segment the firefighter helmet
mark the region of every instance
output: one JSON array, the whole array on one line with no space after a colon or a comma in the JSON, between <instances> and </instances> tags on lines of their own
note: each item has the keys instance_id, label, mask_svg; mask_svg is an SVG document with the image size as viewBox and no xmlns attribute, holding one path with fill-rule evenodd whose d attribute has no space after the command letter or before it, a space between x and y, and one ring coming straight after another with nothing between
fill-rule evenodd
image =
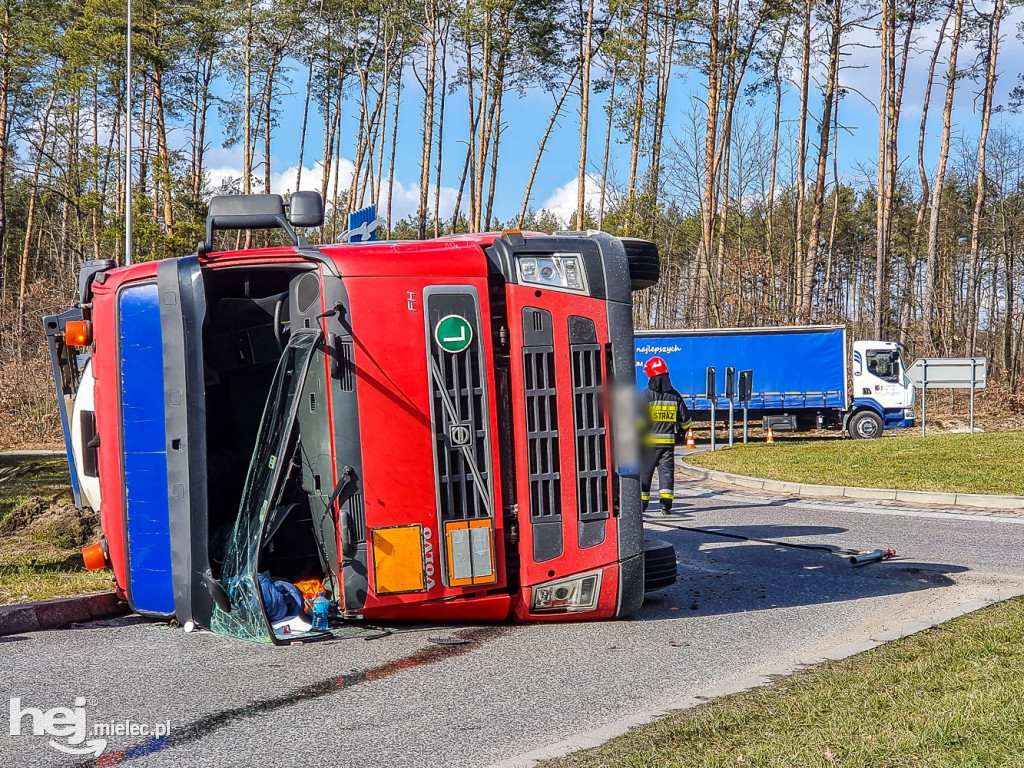
<instances>
[{"instance_id":1,"label":"firefighter helmet","mask_svg":"<svg viewBox=\"0 0 1024 768\"><path fill-rule=\"evenodd\" d=\"M655 356L648 360L644 365L644 370L648 377L654 377L654 376L668 373L668 367L663 358Z\"/></svg>"}]
</instances>

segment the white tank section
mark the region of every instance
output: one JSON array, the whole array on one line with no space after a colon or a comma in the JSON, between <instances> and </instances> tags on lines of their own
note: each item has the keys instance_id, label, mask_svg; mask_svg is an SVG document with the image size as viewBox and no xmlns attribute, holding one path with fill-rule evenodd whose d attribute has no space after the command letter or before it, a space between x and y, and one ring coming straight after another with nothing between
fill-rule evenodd
<instances>
[{"instance_id":1,"label":"white tank section","mask_svg":"<svg viewBox=\"0 0 1024 768\"><path fill-rule=\"evenodd\" d=\"M91 360L82 368L80 383L75 399L71 422L71 442L83 504L96 511L100 510L101 496L99 477L88 477L83 472L84 449L81 422L81 412L95 410L95 381L91 371Z\"/></svg>"}]
</instances>

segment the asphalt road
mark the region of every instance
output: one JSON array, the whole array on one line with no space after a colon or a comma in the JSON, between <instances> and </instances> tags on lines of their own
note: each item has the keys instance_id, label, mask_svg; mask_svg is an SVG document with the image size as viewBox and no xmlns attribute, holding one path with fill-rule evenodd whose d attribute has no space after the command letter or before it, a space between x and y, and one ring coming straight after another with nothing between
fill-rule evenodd
<instances>
[{"instance_id":1,"label":"asphalt road","mask_svg":"<svg viewBox=\"0 0 1024 768\"><path fill-rule=\"evenodd\" d=\"M43 736L10 736L5 716L0 723L0 766L129 765L141 766L214 765L447 766L521 765L604 739L662 711L752 684L824 657L840 656L998 598L1024 592L1024 517L960 515L858 504L822 504L792 499L768 499L683 482L671 519L652 519L648 534L676 544L681 581L648 601L638 616L629 621L536 626L446 627L367 640L360 637L300 647L273 649L129 618L107 625L0 638L0 698L20 696L22 707L69 707L82 695L88 722L171 723L169 739L112 736L99 764L56 752ZM900 559L852 569L842 551L894 547ZM437 645L427 638L467 638L465 645Z\"/></svg>"}]
</instances>

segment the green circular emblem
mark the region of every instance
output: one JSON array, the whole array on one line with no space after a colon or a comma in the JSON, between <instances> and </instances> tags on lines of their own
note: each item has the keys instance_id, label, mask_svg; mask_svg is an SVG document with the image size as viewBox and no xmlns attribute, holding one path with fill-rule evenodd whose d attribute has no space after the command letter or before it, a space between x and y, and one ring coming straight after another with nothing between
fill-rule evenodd
<instances>
[{"instance_id":1,"label":"green circular emblem","mask_svg":"<svg viewBox=\"0 0 1024 768\"><path fill-rule=\"evenodd\" d=\"M434 333L436 342L441 349L452 354L460 353L468 348L472 342L473 330L469 322L461 316L452 314L444 317L437 323Z\"/></svg>"}]
</instances>

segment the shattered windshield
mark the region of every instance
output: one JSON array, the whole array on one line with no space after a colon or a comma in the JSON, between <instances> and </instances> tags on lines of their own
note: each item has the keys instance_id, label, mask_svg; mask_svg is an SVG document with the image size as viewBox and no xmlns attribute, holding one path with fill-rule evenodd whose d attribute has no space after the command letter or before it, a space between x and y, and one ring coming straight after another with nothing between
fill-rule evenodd
<instances>
[{"instance_id":1,"label":"shattered windshield","mask_svg":"<svg viewBox=\"0 0 1024 768\"><path fill-rule=\"evenodd\" d=\"M215 606L211 622L214 631L262 643L272 643L272 632L263 608L257 576L262 535L270 512L278 507L277 496L282 485L281 476L289 463L294 445L294 427L299 397L312 354L320 338L320 333L293 333L280 359L263 414L237 517L225 553L221 582L230 600L231 610L227 612Z\"/></svg>"}]
</instances>

